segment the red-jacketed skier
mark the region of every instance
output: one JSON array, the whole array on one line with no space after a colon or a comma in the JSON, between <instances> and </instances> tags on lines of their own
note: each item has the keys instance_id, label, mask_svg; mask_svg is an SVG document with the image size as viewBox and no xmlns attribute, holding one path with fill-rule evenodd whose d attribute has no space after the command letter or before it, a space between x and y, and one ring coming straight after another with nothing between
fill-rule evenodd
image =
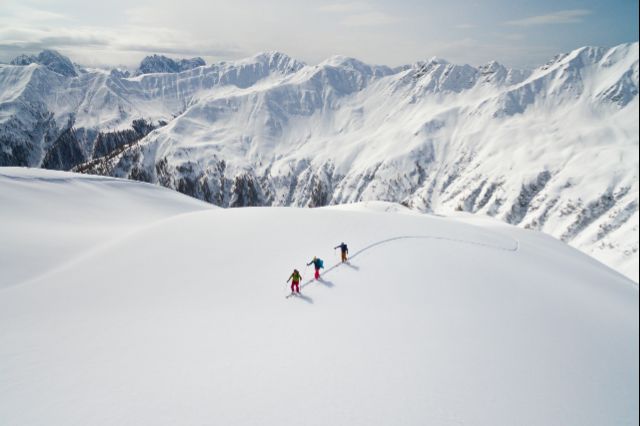
<instances>
[{"instance_id":1,"label":"red-jacketed skier","mask_svg":"<svg viewBox=\"0 0 640 426\"><path fill-rule=\"evenodd\" d=\"M287 284L291 279L291 292L294 293L300 293L299 286L299 284L302 278L298 270L296 269L295 268L293 272L287 281Z\"/></svg>"},{"instance_id":2,"label":"red-jacketed skier","mask_svg":"<svg viewBox=\"0 0 640 426\"><path fill-rule=\"evenodd\" d=\"M312 264L314 265L315 273L314 277L317 281L320 277L320 268L324 268L323 263L321 259L314 256L314 257L311 262L310 262L306 265L308 266Z\"/></svg>"}]
</instances>

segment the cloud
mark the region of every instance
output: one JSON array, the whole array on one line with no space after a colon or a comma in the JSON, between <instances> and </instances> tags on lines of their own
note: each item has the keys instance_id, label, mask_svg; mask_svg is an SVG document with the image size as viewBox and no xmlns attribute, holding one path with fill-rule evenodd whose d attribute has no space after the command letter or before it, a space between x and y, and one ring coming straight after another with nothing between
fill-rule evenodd
<instances>
[{"instance_id":1,"label":"cloud","mask_svg":"<svg viewBox=\"0 0 640 426\"><path fill-rule=\"evenodd\" d=\"M178 55L182 56L186 55L203 56L230 57L239 57L248 53L242 50L234 47L216 46L205 43L185 48L182 44L178 45L173 44L153 43L144 44L142 43L132 43L128 44L122 44L117 47L123 51L156 54Z\"/></svg>"},{"instance_id":2,"label":"cloud","mask_svg":"<svg viewBox=\"0 0 640 426\"><path fill-rule=\"evenodd\" d=\"M525 39L525 35L524 34L516 33L513 33L509 34L505 34L501 35L504 39L512 41L520 41Z\"/></svg>"},{"instance_id":3,"label":"cloud","mask_svg":"<svg viewBox=\"0 0 640 426\"><path fill-rule=\"evenodd\" d=\"M505 22L506 25L527 27L530 26L556 24L577 23L582 22L584 17L592 14L592 11L585 9L574 9L572 10L563 10L548 14L529 17L521 19L508 21Z\"/></svg>"},{"instance_id":4,"label":"cloud","mask_svg":"<svg viewBox=\"0 0 640 426\"><path fill-rule=\"evenodd\" d=\"M25 23L25 21L42 23L66 21L70 19L67 15L38 8L12 3L8 3L3 6L2 15L5 20L10 20L14 22L20 21Z\"/></svg>"},{"instance_id":5,"label":"cloud","mask_svg":"<svg viewBox=\"0 0 640 426\"><path fill-rule=\"evenodd\" d=\"M348 26L360 27L363 26L375 26L386 25L398 22L399 20L398 18L379 12L372 11L365 13L349 15L341 21L341 24Z\"/></svg>"},{"instance_id":6,"label":"cloud","mask_svg":"<svg viewBox=\"0 0 640 426\"><path fill-rule=\"evenodd\" d=\"M317 10L327 13L331 13L343 16L339 21L341 25L353 27L382 26L392 24L400 21L399 18L383 12L375 8L370 4L366 2L351 2L347 3L338 3L321 6Z\"/></svg>"},{"instance_id":7,"label":"cloud","mask_svg":"<svg viewBox=\"0 0 640 426\"><path fill-rule=\"evenodd\" d=\"M86 32L74 30L65 30L57 29L54 31L46 29L22 28L5 27L0 30L0 47L4 48L21 49L30 51L48 48L63 48L81 46L107 46L109 43L108 38L103 35L92 32Z\"/></svg>"},{"instance_id":8,"label":"cloud","mask_svg":"<svg viewBox=\"0 0 640 426\"><path fill-rule=\"evenodd\" d=\"M368 3L364 2L351 2L347 3L337 3L320 6L317 10L322 12L335 13L349 13L366 11L371 9L371 7Z\"/></svg>"},{"instance_id":9,"label":"cloud","mask_svg":"<svg viewBox=\"0 0 640 426\"><path fill-rule=\"evenodd\" d=\"M181 41L190 37L176 30L126 27L117 29L86 27L67 29L47 29L28 27L5 27L0 29L0 59L8 60L22 53L33 54L45 49L58 50L66 54L71 53L72 59L87 65L109 65L115 57L119 63L124 60L128 65L135 65L142 56L153 53L180 56L193 56L200 55L210 57L241 57L247 53L232 45L225 45L205 39L191 42L187 45ZM89 53L94 52L98 54L93 56Z\"/></svg>"},{"instance_id":10,"label":"cloud","mask_svg":"<svg viewBox=\"0 0 640 426\"><path fill-rule=\"evenodd\" d=\"M460 24L458 24L454 26L455 28L460 29L471 29L476 28L476 25L464 23Z\"/></svg>"}]
</instances>

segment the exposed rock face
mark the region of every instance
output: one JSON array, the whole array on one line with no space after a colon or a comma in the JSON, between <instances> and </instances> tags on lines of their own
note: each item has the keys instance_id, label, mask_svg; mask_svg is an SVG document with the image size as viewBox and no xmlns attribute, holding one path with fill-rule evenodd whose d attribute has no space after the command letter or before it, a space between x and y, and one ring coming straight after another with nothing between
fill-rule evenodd
<instances>
[{"instance_id":1,"label":"exposed rock face","mask_svg":"<svg viewBox=\"0 0 640 426\"><path fill-rule=\"evenodd\" d=\"M76 77L78 73L76 68L71 61L67 57L62 55L58 52L53 50L44 50L36 56L30 55L20 55L9 62L13 65L25 66L34 63L42 65L54 72L67 77Z\"/></svg>"},{"instance_id":2,"label":"exposed rock face","mask_svg":"<svg viewBox=\"0 0 640 426\"><path fill-rule=\"evenodd\" d=\"M206 65L205 61L201 58L198 57L189 59L182 59L177 61L162 55L152 55L144 58L141 63L138 70L138 74L165 73L176 73L189 70L195 68Z\"/></svg>"}]
</instances>

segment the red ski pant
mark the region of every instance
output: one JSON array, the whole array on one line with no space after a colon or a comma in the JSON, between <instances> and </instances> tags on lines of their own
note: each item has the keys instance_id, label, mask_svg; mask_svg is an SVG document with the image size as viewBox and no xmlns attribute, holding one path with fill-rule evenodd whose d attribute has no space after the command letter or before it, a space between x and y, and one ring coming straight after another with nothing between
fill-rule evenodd
<instances>
[{"instance_id":1,"label":"red ski pant","mask_svg":"<svg viewBox=\"0 0 640 426\"><path fill-rule=\"evenodd\" d=\"M320 277L320 270L321 269L317 268L315 270L315 278L317 281Z\"/></svg>"},{"instance_id":2,"label":"red ski pant","mask_svg":"<svg viewBox=\"0 0 640 426\"><path fill-rule=\"evenodd\" d=\"M292 281L291 288L292 293L295 292L299 292L299 282L297 281Z\"/></svg>"}]
</instances>

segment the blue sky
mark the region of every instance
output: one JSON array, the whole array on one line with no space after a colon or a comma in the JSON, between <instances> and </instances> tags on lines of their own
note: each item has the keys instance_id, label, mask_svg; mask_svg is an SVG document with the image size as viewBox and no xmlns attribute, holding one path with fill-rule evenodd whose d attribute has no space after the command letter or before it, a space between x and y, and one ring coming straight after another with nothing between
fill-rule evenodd
<instances>
[{"instance_id":1,"label":"blue sky","mask_svg":"<svg viewBox=\"0 0 640 426\"><path fill-rule=\"evenodd\" d=\"M203 56L208 62L241 58L266 50L278 50L309 63L316 63L335 54L352 56L367 62L395 66L437 56L456 63L481 64L495 59L509 66L533 67L545 62L556 54L586 45L609 46L638 40L638 2L629 0L599 1L558 0L520 1L496 0L475 1L383 0L326 1L282 0L275 1L243 0L224 1L208 0L115 0L108 2L88 2L84 0L0 0L0 61L6 61L20 53L33 53L45 48L57 49L79 63L98 66L109 65L135 66L143 57L154 52L174 57Z\"/></svg>"}]
</instances>

